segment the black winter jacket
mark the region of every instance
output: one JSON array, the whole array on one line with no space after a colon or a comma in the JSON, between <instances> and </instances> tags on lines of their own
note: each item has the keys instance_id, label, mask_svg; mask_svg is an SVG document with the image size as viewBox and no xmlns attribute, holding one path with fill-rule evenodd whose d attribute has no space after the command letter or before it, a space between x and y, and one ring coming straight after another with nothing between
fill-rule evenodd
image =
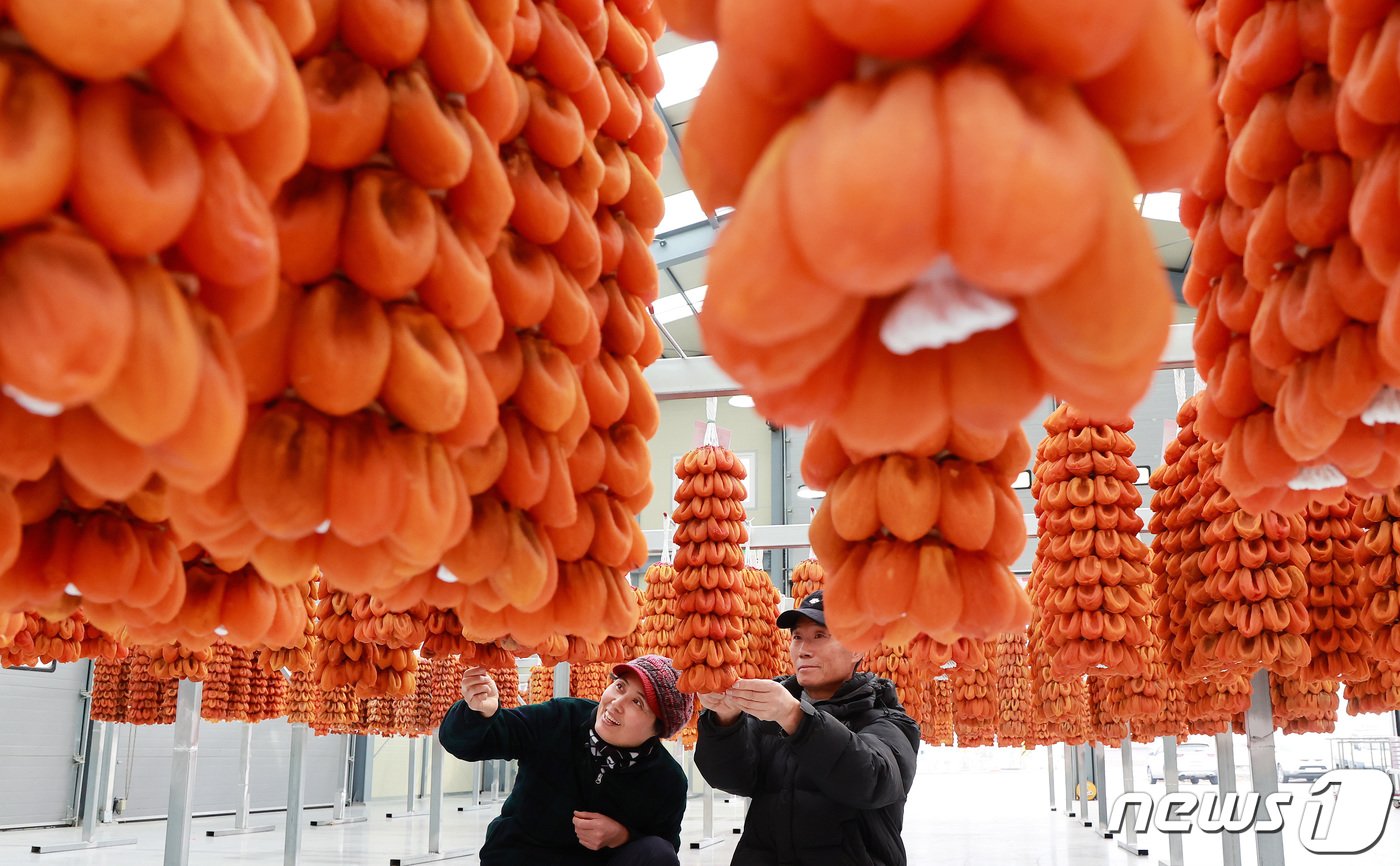
<instances>
[{"instance_id":1,"label":"black winter jacket","mask_svg":"<svg viewBox=\"0 0 1400 866\"><path fill-rule=\"evenodd\" d=\"M519 770L512 792L489 827L479 858L483 866L533 864L567 866L604 863L613 851L592 852L578 843L572 820L574 810L603 813L626 827L634 840L646 836L662 837L678 850L689 782L678 764L656 739L650 741L651 751L632 767L610 771L599 782L596 762L587 748L587 733L595 718L597 702L573 698L561 698L516 709L501 709L488 720L459 701L447 713L438 731L444 750L463 760L519 759Z\"/></svg>"},{"instance_id":2,"label":"black winter jacket","mask_svg":"<svg viewBox=\"0 0 1400 866\"><path fill-rule=\"evenodd\" d=\"M856 674L829 700L809 703L793 676L778 680L802 703L805 717L791 737L776 723L759 721L745 714L730 726L720 726L708 710L700 715L696 763L706 779L715 787L753 800L731 866L848 866L904 866L907 860L901 837L904 804L914 779L920 731L917 723L902 711L893 684L865 671Z\"/></svg>"}]
</instances>

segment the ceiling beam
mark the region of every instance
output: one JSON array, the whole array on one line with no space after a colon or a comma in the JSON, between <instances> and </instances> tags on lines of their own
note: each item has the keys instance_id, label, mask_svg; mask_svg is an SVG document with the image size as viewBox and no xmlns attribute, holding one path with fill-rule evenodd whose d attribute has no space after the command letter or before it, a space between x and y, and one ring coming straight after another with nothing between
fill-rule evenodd
<instances>
[{"instance_id":1,"label":"ceiling beam","mask_svg":"<svg viewBox=\"0 0 1400 866\"><path fill-rule=\"evenodd\" d=\"M742 387L719 368L711 356L691 356L687 358L661 359L644 369L644 376L659 400L673 400L715 396L730 396L743 393Z\"/></svg>"},{"instance_id":2,"label":"ceiling beam","mask_svg":"<svg viewBox=\"0 0 1400 866\"><path fill-rule=\"evenodd\" d=\"M704 222L669 233L654 240L651 245L651 253L659 269L668 268L706 256L714 243L717 232L717 226L709 222Z\"/></svg>"}]
</instances>

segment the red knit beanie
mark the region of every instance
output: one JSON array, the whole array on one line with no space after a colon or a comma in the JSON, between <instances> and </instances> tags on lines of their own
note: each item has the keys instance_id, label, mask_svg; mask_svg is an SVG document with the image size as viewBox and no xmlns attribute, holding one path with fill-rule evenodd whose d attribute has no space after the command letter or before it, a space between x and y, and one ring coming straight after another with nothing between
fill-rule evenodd
<instances>
[{"instance_id":1,"label":"red knit beanie","mask_svg":"<svg viewBox=\"0 0 1400 866\"><path fill-rule=\"evenodd\" d=\"M616 665L612 672L619 676L629 671L637 675L641 682L647 705L661 722L661 738L671 738L684 727L694 714L695 698L692 694L682 692L676 687L680 675L674 668L670 659L659 655L644 655L630 662Z\"/></svg>"}]
</instances>

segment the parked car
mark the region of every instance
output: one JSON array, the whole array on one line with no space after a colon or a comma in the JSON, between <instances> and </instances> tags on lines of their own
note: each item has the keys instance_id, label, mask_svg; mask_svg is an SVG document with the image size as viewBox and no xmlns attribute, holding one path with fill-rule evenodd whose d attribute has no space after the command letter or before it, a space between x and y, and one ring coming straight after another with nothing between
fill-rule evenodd
<instances>
[{"instance_id":1,"label":"parked car","mask_svg":"<svg viewBox=\"0 0 1400 866\"><path fill-rule=\"evenodd\" d=\"M1206 743L1189 742L1177 745L1177 762L1178 778L1196 783L1204 780L1217 785L1219 780L1217 762L1214 747ZM1164 768L1165 760L1161 749L1155 749L1148 757L1148 779L1153 785L1165 778Z\"/></svg>"},{"instance_id":2,"label":"parked car","mask_svg":"<svg viewBox=\"0 0 1400 866\"><path fill-rule=\"evenodd\" d=\"M1330 763L1327 759L1315 756L1309 756L1298 758L1286 758L1278 761L1278 770L1279 780L1285 783L1297 781L1312 782L1331 769Z\"/></svg>"}]
</instances>

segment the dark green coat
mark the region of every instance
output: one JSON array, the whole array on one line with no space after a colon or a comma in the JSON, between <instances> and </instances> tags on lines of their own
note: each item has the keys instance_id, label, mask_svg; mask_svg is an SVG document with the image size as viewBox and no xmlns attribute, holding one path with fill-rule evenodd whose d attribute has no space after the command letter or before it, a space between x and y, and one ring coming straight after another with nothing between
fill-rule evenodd
<instances>
[{"instance_id":1,"label":"dark green coat","mask_svg":"<svg viewBox=\"0 0 1400 866\"><path fill-rule=\"evenodd\" d=\"M445 751L463 760L517 759L520 767L512 791L488 831L479 857L483 866L495 864L594 864L604 861L612 851L592 852L578 843L572 821L575 810L601 813L626 826L633 839L658 835L678 850L688 786L684 772L657 739L650 740L651 751L632 767L608 772L599 783L596 761L588 750L587 740L598 706L594 701L560 697L543 703L501 710L487 720L460 701L449 710L440 727L439 736Z\"/></svg>"},{"instance_id":2,"label":"dark green coat","mask_svg":"<svg viewBox=\"0 0 1400 866\"><path fill-rule=\"evenodd\" d=\"M893 684L866 672L855 674L829 701L808 702L794 676L778 680L802 703L804 718L791 737L776 723L759 721L744 713L732 726L718 726L711 711L700 714L695 763L713 787L753 798L731 866L905 866L907 859L901 837L904 804L914 779L920 734L918 725L901 708Z\"/></svg>"}]
</instances>

